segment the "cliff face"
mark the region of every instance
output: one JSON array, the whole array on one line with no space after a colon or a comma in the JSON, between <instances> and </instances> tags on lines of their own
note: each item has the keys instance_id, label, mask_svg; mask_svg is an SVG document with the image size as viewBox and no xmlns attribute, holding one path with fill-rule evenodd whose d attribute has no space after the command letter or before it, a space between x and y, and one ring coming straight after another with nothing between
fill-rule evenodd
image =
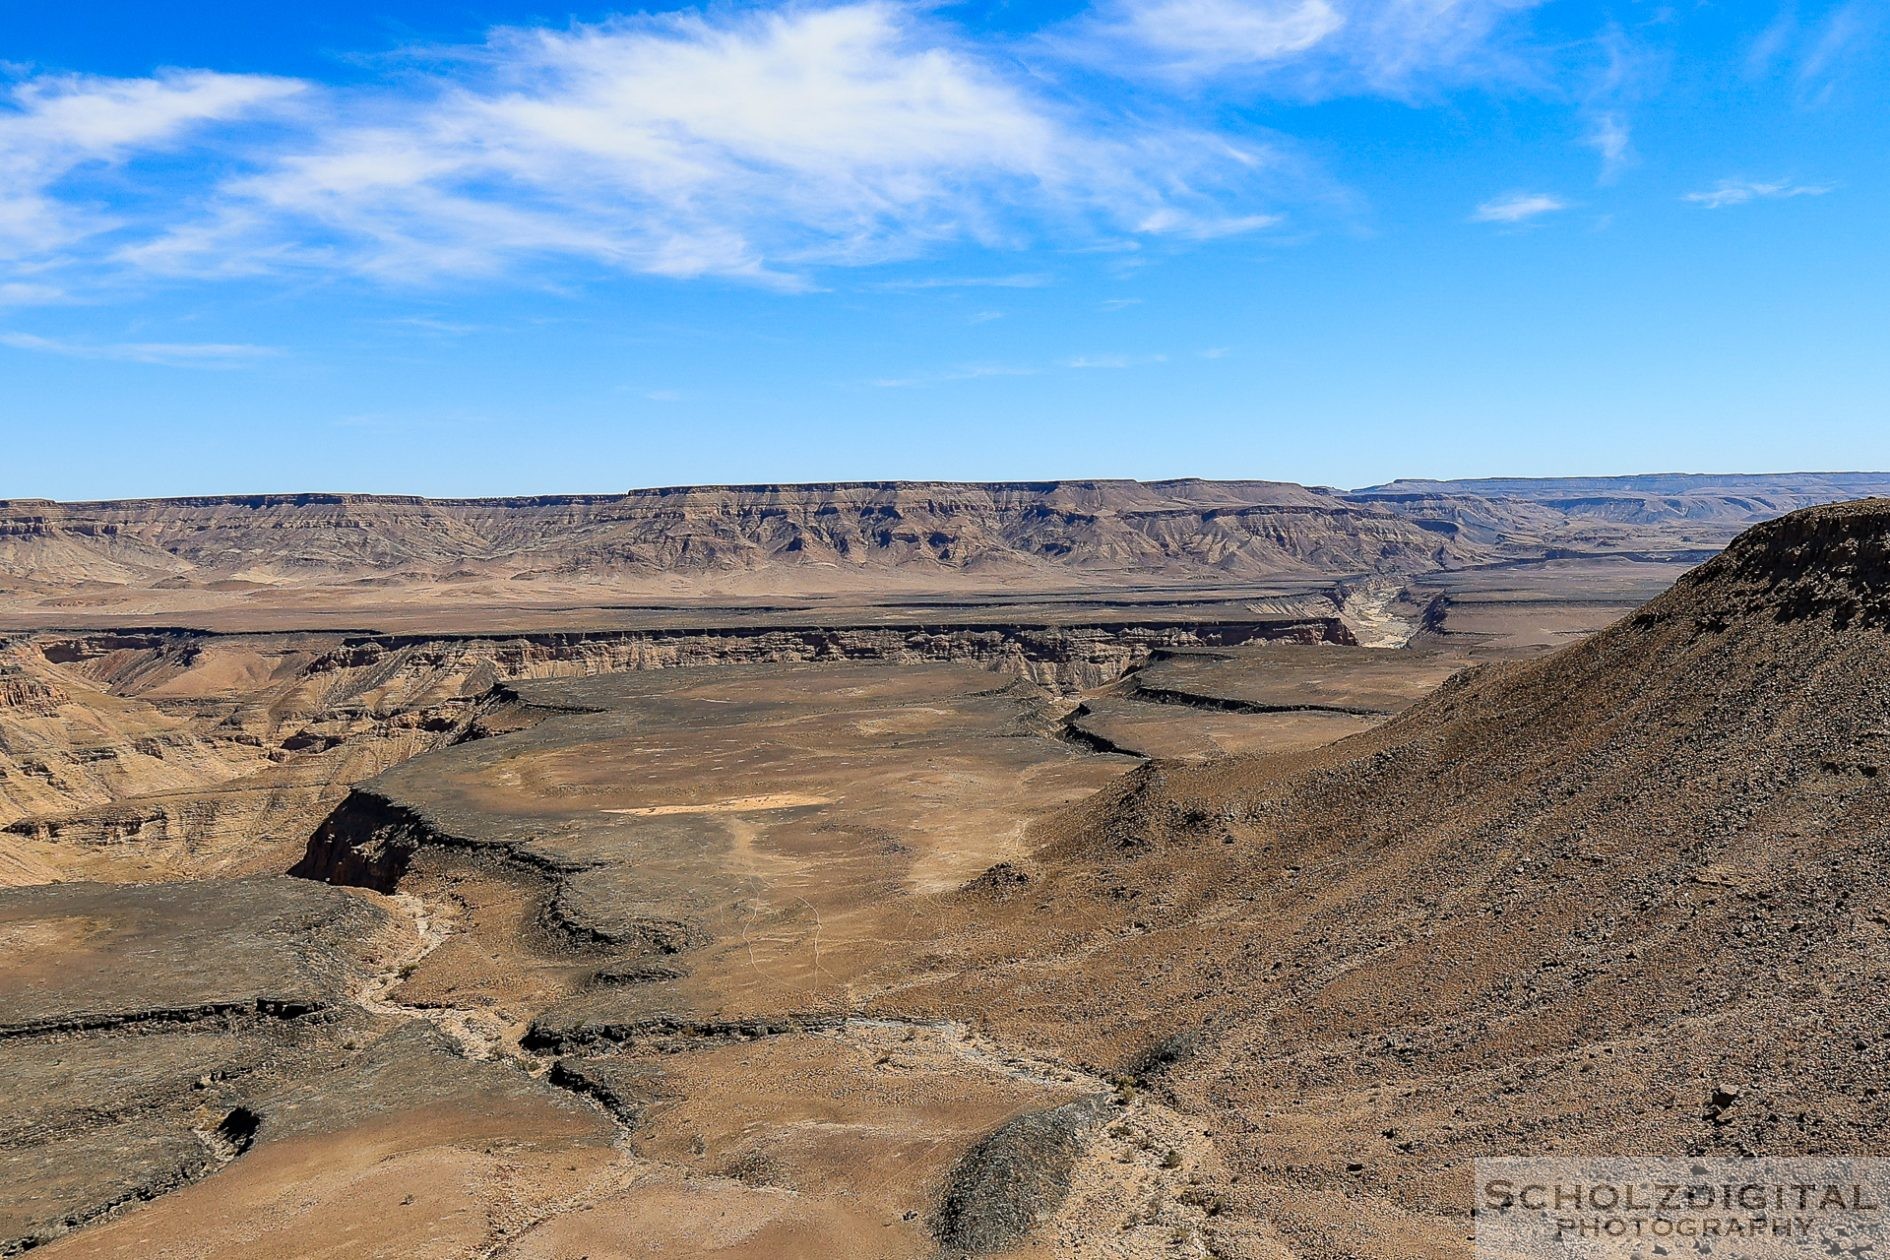
<instances>
[{"instance_id":1,"label":"cliff face","mask_svg":"<svg viewBox=\"0 0 1890 1260\"><path fill-rule=\"evenodd\" d=\"M1161 649L1236 646L1253 642L1352 643L1352 633L1338 616L1251 616L1226 622L728 628L523 634L510 636L206 635L184 632L31 635L0 642L0 887L140 863L140 877L219 868L270 869L352 785L408 758L467 735L509 681L711 665L780 665L859 661L964 663L1068 693L1113 682Z\"/></svg>"},{"instance_id":2,"label":"cliff face","mask_svg":"<svg viewBox=\"0 0 1890 1260\"><path fill-rule=\"evenodd\" d=\"M912 483L814 486L701 487L639 491L621 495L459 501L333 494L61 504L23 500L0 504L0 573L44 587L77 581L148 585L229 582L307 584L375 577L427 581L614 579L663 576L691 579L778 569L785 588L817 568L902 575L949 583L966 579L1116 573L1140 579L1170 575L1230 578L1427 568L1449 557L1449 541L1382 510L1346 504L1294 485L1246 482L1077 482L983 485Z\"/></svg>"}]
</instances>

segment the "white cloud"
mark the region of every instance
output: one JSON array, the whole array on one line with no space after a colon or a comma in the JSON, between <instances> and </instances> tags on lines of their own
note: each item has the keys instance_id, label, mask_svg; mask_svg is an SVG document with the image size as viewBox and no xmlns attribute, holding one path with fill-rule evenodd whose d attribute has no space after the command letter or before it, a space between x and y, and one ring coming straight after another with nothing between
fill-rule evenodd
<instances>
[{"instance_id":1,"label":"white cloud","mask_svg":"<svg viewBox=\"0 0 1890 1260\"><path fill-rule=\"evenodd\" d=\"M1774 18L1755 39L1748 50L1746 67L1749 74L1756 77L1770 73L1777 62L1788 54L1797 34L1797 16L1791 7L1782 7Z\"/></svg>"},{"instance_id":2,"label":"white cloud","mask_svg":"<svg viewBox=\"0 0 1890 1260\"><path fill-rule=\"evenodd\" d=\"M388 319L383 322L390 326L438 337L464 337L488 331L484 326L458 321L446 320L424 315L414 315Z\"/></svg>"},{"instance_id":3,"label":"white cloud","mask_svg":"<svg viewBox=\"0 0 1890 1260\"><path fill-rule=\"evenodd\" d=\"M1509 17L1539 0L1098 0L1088 15L1024 45L977 39L945 20L946 7L898 0L846 0L821 6L717 6L552 29L502 27L477 46L437 49L379 81L328 87L264 76L175 71L135 80L41 75L0 90L0 257L53 292L132 274L209 278L281 273L338 273L403 284L506 275L556 287L572 268L813 288L820 270L932 257L951 246L1136 249L1144 240L1201 241L1274 229L1284 221L1272 190L1297 188L1308 202L1334 203L1331 187L1280 147L1190 110L1073 73L1068 57L1190 85L1225 75L1264 74L1292 93L1411 92L1431 83L1510 73ZM1049 276L894 279L887 287L1027 287Z\"/></svg>"},{"instance_id":4,"label":"white cloud","mask_svg":"<svg viewBox=\"0 0 1890 1260\"><path fill-rule=\"evenodd\" d=\"M1471 216L1471 221L1510 224L1522 223L1545 214L1561 211L1568 208L1568 202L1551 194L1518 192L1505 195L1485 202L1478 206Z\"/></svg>"},{"instance_id":5,"label":"white cloud","mask_svg":"<svg viewBox=\"0 0 1890 1260\"><path fill-rule=\"evenodd\" d=\"M254 345L217 343L91 343L60 340L20 332L0 332L0 344L18 350L77 358L113 360L174 366L214 367L232 367L280 353L275 348Z\"/></svg>"},{"instance_id":6,"label":"white cloud","mask_svg":"<svg viewBox=\"0 0 1890 1260\"><path fill-rule=\"evenodd\" d=\"M267 76L222 74L201 71L138 79L116 79L80 76L47 76L19 84L10 94L10 111L0 124L0 142L13 157L24 156L64 166L76 160L117 158L132 150L166 143L194 125L246 115L260 105L302 92L304 85L297 81Z\"/></svg>"},{"instance_id":7,"label":"white cloud","mask_svg":"<svg viewBox=\"0 0 1890 1260\"><path fill-rule=\"evenodd\" d=\"M1809 196L1820 196L1832 191L1831 186L1795 184L1786 181L1772 182L1757 182L1738 180L1721 180L1711 189L1684 194L1683 200L1710 209L1720 209L1762 199L1782 199Z\"/></svg>"},{"instance_id":8,"label":"white cloud","mask_svg":"<svg viewBox=\"0 0 1890 1260\"><path fill-rule=\"evenodd\" d=\"M1267 155L1223 137L1087 115L968 45L919 10L873 0L827 8L669 15L561 30L502 30L459 60L455 78L341 103L304 146L273 155L220 189L217 214L125 251L124 260L149 269L189 272L334 266L398 281L494 272L530 258L570 257L633 272L679 277L719 275L793 286L811 266L867 264L918 256L945 241L1011 246L1044 229L1198 236L1256 230L1271 219L1243 208Z\"/></svg>"}]
</instances>

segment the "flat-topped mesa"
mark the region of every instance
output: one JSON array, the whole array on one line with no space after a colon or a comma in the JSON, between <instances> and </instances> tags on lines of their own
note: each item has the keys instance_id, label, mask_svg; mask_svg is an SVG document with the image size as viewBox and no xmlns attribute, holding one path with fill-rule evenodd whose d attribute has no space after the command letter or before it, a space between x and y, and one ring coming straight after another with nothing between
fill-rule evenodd
<instances>
[{"instance_id":1,"label":"flat-topped mesa","mask_svg":"<svg viewBox=\"0 0 1890 1260\"><path fill-rule=\"evenodd\" d=\"M635 488L621 492L459 497L321 491L135 498L112 500L62 501L40 498L0 499L0 512L84 513L118 509L237 508L264 510L281 507L508 508L609 505L688 500L707 502L735 499L762 502L868 501L904 497L923 500L1064 498L1074 501L1125 503L1130 506L1182 502L1318 506L1331 498L1331 492L1280 481L1183 478L1146 482L1126 478L981 482L914 480L678 485Z\"/></svg>"},{"instance_id":2,"label":"flat-topped mesa","mask_svg":"<svg viewBox=\"0 0 1890 1260\"><path fill-rule=\"evenodd\" d=\"M378 625L377 610L441 625L445 607L614 613L623 597L675 600L1051 594L1088 596L1183 589L1300 590L1499 564L1612 560L1668 565L1705 559L1750 524L1835 498L1890 492L1890 474L1800 474L1743 478L1598 478L1563 482L1399 483L1353 492L1274 481L1083 479L1003 482L898 481L648 487L618 493L439 499L322 492L60 503L36 499L0 500L0 579L16 597L12 624L67 627L110 616L110 624L188 624L200 617L253 626Z\"/></svg>"},{"instance_id":3,"label":"flat-topped mesa","mask_svg":"<svg viewBox=\"0 0 1890 1260\"><path fill-rule=\"evenodd\" d=\"M654 583L659 588L743 574L788 591L896 578L939 587L1033 579L1064 588L1107 575L1120 584L1179 579L1225 581L1427 570L1460 560L1449 538L1385 510L1287 483L1125 480L997 483L899 482L654 488L617 494L461 500L316 493L67 503L0 501L0 574L57 589L84 583L171 590L231 581L267 588L387 581L417 583ZM495 588L510 598L523 587Z\"/></svg>"}]
</instances>

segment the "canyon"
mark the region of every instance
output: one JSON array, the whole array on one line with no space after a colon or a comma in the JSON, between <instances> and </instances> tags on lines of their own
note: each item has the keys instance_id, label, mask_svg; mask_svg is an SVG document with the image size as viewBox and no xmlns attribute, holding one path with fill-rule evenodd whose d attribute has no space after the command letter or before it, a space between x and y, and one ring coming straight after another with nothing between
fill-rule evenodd
<instances>
[{"instance_id":1,"label":"canyon","mask_svg":"<svg viewBox=\"0 0 1890 1260\"><path fill-rule=\"evenodd\" d=\"M1697 1154L1879 1149L1883 914L1870 837L1882 831L1889 511L1885 476L1807 475L1395 483L1361 490L1193 481L694 488L591 497L448 501L327 495L0 506L0 1252L82 1256L1465 1256L1468 1159L1496 1151L1645 1149Z\"/></svg>"}]
</instances>

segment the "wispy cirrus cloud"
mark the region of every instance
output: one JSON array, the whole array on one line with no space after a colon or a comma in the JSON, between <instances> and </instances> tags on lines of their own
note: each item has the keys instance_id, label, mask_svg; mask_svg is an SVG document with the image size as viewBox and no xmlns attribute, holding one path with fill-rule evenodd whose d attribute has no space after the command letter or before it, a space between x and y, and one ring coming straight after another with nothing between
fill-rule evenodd
<instances>
[{"instance_id":1,"label":"wispy cirrus cloud","mask_svg":"<svg viewBox=\"0 0 1890 1260\"><path fill-rule=\"evenodd\" d=\"M1630 113L1661 75L1661 57L1614 22L1609 22L1588 45L1590 66L1581 89L1580 113L1584 124L1582 143L1595 150L1601 161L1598 182L1604 185L1614 182L1636 159Z\"/></svg>"},{"instance_id":2,"label":"wispy cirrus cloud","mask_svg":"<svg viewBox=\"0 0 1890 1260\"><path fill-rule=\"evenodd\" d=\"M280 351L270 347L244 344L136 342L124 343L75 342L18 332L0 332L0 345L17 350L73 358L122 361L156 365L210 368L230 368L276 356Z\"/></svg>"},{"instance_id":3,"label":"wispy cirrus cloud","mask_svg":"<svg viewBox=\"0 0 1890 1260\"><path fill-rule=\"evenodd\" d=\"M1617 110L1604 110L1591 117L1584 143L1595 149L1601 160L1600 183L1611 183L1634 158L1631 127L1625 114Z\"/></svg>"},{"instance_id":4,"label":"wispy cirrus cloud","mask_svg":"<svg viewBox=\"0 0 1890 1260\"><path fill-rule=\"evenodd\" d=\"M869 0L820 8L663 14L562 30L500 29L479 47L457 50L447 71L388 90L325 94L320 119L297 143L275 147L211 191L208 214L122 250L121 261L146 270L194 274L310 268L341 269L393 281L490 274L532 259L574 259L620 271L675 277L718 276L797 286L811 267L866 265L920 256L950 242L1006 248L1048 233L1204 237L1265 229L1274 214L1252 209L1269 156L1263 146L1218 133L1117 117L1106 103L1060 98L919 8Z\"/></svg>"},{"instance_id":5,"label":"wispy cirrus cloud","mask_svg":"<svg viewBox=\"0 0 1890 1260\"><path fill-rule=\"evenodd\" d=\"M65 301L66 292L58 286L22 281L0 282L0 307L11 306L46 305Z\"/></svg>"},{"instance_id":6,"label":"wispy cirrus cloud","mask_svg":"<svg viewBox=\"0 0 1890 1260\"><path fill-rule=\"evenodd\" d=\"M1784 199L1821 196L1834 190L1828 185L1798 184L1787 181L1761 182L1742 180L1722 180L1709 189L1684 194L1682 200L1709 209L1719 209L1745 204L1755 200Z\"/></svg>"},{"instance_id":7,"label":"wispy cirrus cloud","mask_svg":"<svg viewBox=\"0 0 1890 1260\"><path fill-rule=\"evenodd\" d=\"M917 388L996 378L1034 376L1057 371L1082 372L1100 370L1110 371L1157 365L1169 362L1170 356L1164 353L1098 353L1074 355L1041 365L1011 362L973 362L897 377L880 378L870 383L878 388ZM1226 352L1221 350L1201 351L1202 358L1217 358Z\"/></svg>"},{"instance_id":8,"label":"wispy cirrus cloud","mask_svg":"<svg viewBox=\"0 0 1890 1260\"><path fill-rule=\"evenodd\" d=\"M1491 199L1477 206L1470 217L1472 222L1507 224L1518 224L1569 208L1569 203L1555 195L1543 193L1515 192Z\"/></svg>"},{"instance_id":9,"label":"wispy cirrus cloud","mask_svg":"<svg viewBox=\"0 0 1890 1260\"><path fill-rule=\"evenodd\" d=\"M971 363L932 371L917 373L909 376L880 378L870 382L874 387L885 389L917 388L984 379L1029 376L1038 374L1039 368L1026 365L999 363Z\"/></svg>"},{"instance_id":10,"label":"wispy cirrus cloud","mask_svg":"<svg viewBox=\"0 0 1890 1260\"><path fill-rule=\"evenodd\" d=\"M1432 82L1516 72L1515 59L1501 39L1511 16L1536 7L1542 0L1104 0L1047 39L1065 55L1131 77L1195 86L1209 81L1238 82L1295 95L1408 94Z\"/></svg>"},{"instance_id":11,"label":"wispy cirrus cloud","mask_svg":"<svg viewBox=\"0 0 1890 1260\"><path fill-rule=\"evenodd\" d=\"M1137 226L1140 231L1153 234L1168 234L1194 240L1209 240L1249 234L1277 226L1283 222L1284 216L1273 214L1218 216L1189 215L1164 206L1143 219Z\"/></svg>"},{"instance_id":12,"label":"wispy cirrus cloud","mask_svg":"<svg viewBox=\"0 0 1890 1260\"><path fill-rule=\"evenodd\" d=\"M1044 271L983 276L959 276L955 275L912 277L879 282L871 286L877 290L891 292L913 292L943 289L970 288L1031 289L1045 287L1055 282L1055 277Z\"/></svg>"},{"instance_id":13,"label":"wispy cirrus cloud","mask_svg":"<svg viewBox=\"0 0 1890 1260\"><path fill-rule=\"evenodd\" d=\"M0 259L43 257L125 224L127 214L101 207L81 184L85 176L120 165L136 156L175 150L213 126L248 118L302 93L303 83L269 76L222 74L202 71L133 79L66 75L44 76L18 83L0 94Z\"/></svg>"},{"instance_id":14,"label":"wispy cirrus cloud","mask_svg":"<svg viewBox=\"0 0 1890 1260\"><path fill-rule=\"evenodd\" d=\"M1838 71L1852 58L1877 30L1882 21L1882 7L1862 0L1851 0L1833 8L1820 25L1815 28L1797 65L1797 74L1803 82L1815 82Z\"/></svg>"},{"instance_id":15,"label":"wispy cirrus cloud","mask_svg":"<svg viewBox=\"0 0 1890 1260\"><path fill-rule=\"evenodd\" d=\"M1106 5L1081 22L1077 36L1079 51L1103 61L1134 57L1141 72L1186 79L1210 76L1241 68L1276 65L1308 51L1345 28L1346 18L1330 0L1143 0Z\"/></svg>"},{"instance_id":16,"label":"wispy cirrus cloud","mask_svg":"<svg viewBox=\"0 0 1890 1260\"><path fill-rule=\"evenodd\" d=\"M1074 356L1063 361L1061 366L1078 370L1118 370L1167 362L1168 356L1164 354L1132 354L1110 353Z\"/></svg>"},{"instance_id":17,"label":"wispy cirrus cloud","mask_svg":"<svg viewBox=\"0 0 1890 1260\"><path fill-rule=\"evenodd\" d=\"M344 275L398 286L501 278L558 286L574 275L714 277L787 288L820 288L822 270L924 260L966 246L1002 252L1049 244L1064 253L1190 244L1275 231L1289 220L1284 199L1334 205L1345 199L1287 142L1187 99L1192 89L1227 83L1311 97L1371 93L1413 98L1446 83L1528 79L1527 14L1540 0L1096 0L1085 14L1020 42L955 26L941 7L898 0L844 0L816 5L708 7L551 27L500 27L476 45L413 51L382 79L339 86L264 76L176 70L137 80L40 75L0 90L0 257L18 265L10 304L52 299L106 278ZM1571 88L1569 107L1589 112L1588 137L1610 172L1632 159L1628 117L1605 92L1587 103ZM1039 271L884 280L885 288L1030 287L1050 280ZM1555 208L1531 202L1478 212L1487 221L1517 223Z\"/></svg>"},{"instance_id":18,"label":"wispy cirrus cloud","mask_svg":"<svg viewBox=\"0 0 1890 1260\"><path fill-rule=\"evenodd\" d=\"M1756 78L1782 74L1791 80L1802 103L1815 103L1828 98L1841 78L1866 56L1885 24L1882 6L1866 0L1847 0L1829 6L1823 13L1807 17L1794 5L1782 6L1776 16L1751 43L1746 56L1747 73Z\"/></svg>"}]
</instances>

